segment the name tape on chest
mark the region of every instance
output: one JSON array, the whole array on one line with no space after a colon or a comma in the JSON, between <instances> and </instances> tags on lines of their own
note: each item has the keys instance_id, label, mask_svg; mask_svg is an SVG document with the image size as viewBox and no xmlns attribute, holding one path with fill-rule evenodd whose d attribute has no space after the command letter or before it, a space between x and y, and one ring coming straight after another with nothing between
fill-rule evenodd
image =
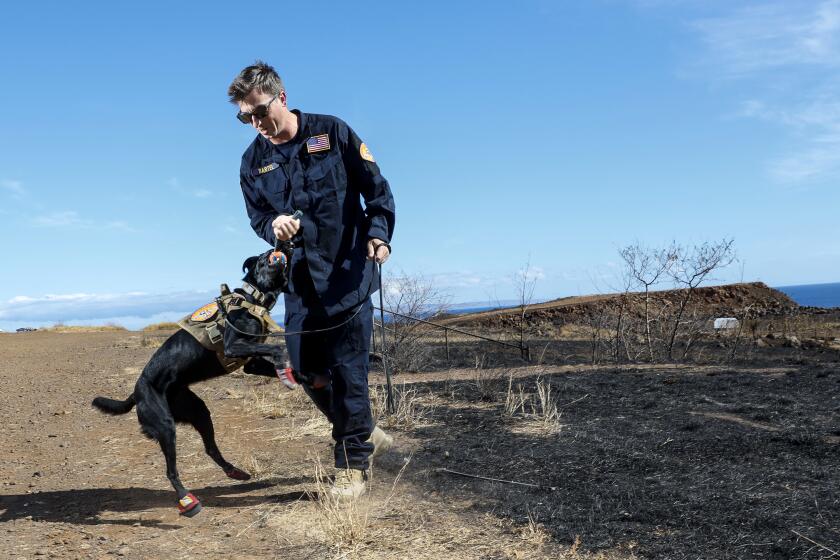
<instances>
[{"instance_id":1,"label":"name tape on chest","mask_svg":"<svg viewBox=\"0 0 840 560\"><path fill-rule=\"evenodd\" d=\"M258 174L262 175L263 174L270 172L279 167L279 164L275 163L271 163L271 164L258 168Z\"/></svg>"},{"instance_id":2,"label":"name tape on chest","mask_svg":"<svg viewBox=\"0 0 840 560\"><path fill-rule=\"evenodd\" d=\"M328 134L322 134L310 137L306 142L307 152L311 154L312 153L329 150L330 148L330 143Z\"/></svg>"},{"instance_id":3,"label":"name tape on chest","mask_svg":"<svg viewBox=\"0 0 840 560\"><path fill-rule=\"evenodd\" d=\"M362 143L360 147L360 155L364 160L375 163L375 160L372 154L368 148L365 143Z\"/></svg>"}]
</instances>

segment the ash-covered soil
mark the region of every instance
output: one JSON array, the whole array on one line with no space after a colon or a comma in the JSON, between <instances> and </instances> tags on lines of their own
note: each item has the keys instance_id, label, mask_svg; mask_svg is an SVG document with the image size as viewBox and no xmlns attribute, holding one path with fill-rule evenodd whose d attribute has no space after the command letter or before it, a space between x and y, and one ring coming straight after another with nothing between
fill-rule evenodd
<instances>
[{"instance_id":1,"label":"ash-covered soil","mask_svg":"<svg viewBox=\"0 0 840 560\"><path fill-rule=\"evenodd\" d=\"M397 448L376 465L371 493L355 512L330 511L315 498L315 464L331 458L329 428L299 391L290 393L268 380L235 374L194 387L213 413L219 445L228 459L255 475L248 483L229 480L203 452L200 440L189 427L179 426L179 469L185 483L202 501L205 509L193 519L179 517L158 446L140 435L134 414L106 417L89 406L94 395L125 398L154 348L144 346L142 333L46 333L0 334L0 558L14 558L598 558L823 558L840 549L840 374L838 360L822 354L819 361L735 366L534 366L517 368L467 369L398 376L399 411L386 428L396 436ZM458 473L506 481L467 478Z\"/></svg>"}]
</instances>

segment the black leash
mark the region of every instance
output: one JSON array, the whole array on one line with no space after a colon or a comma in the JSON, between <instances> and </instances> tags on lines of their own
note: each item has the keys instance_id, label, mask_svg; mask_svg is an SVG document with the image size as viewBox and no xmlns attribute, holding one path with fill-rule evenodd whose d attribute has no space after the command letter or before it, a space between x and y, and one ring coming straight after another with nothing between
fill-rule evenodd
<instances>
[{"instance_id":1,"label":"black leash","mask_svg":"<svg viewBox=\"0 0 840 560\"><path fill-rule=\"evenodd\" d=\"M236 333L252 336L256 336L275 337L322 333L337 329L347 324L355 318L359 313L364 305L364 301L357 306L355 312L342 322L332 326L319 329L314 329L291 332L288 331L262 334L248 333L237 328L228 318L227 312L220 297L215 298L215 299L227 327L232 328ZM362 300L366 300L373 292L374 283L371 282L368 292Z\"/></svg>"},{"instance_id":2,"label":"black leash","mask_svg":"<svg viewBox=\"0 0 840 560\"><path fill-rule=\"evenodd\" d=\"M382 263L376 263L376 251L383 245L387 247L390 255L390 246L387 242L374 247L374 258L370 260L371 265L378 266L378 284L380 304L380 319L383 369L386 377L386 410L389 415L394 414L394 400L391 374L387 364L387 354L385 342L384 303L382 284ZM330 331L346 325L356 317L371 294L375 285L372 280L367 293L355 311L347 319L336 325L320 329L303 330L295 332L269 333L262 334L250 333L238 329L229 318L221 297L214 298L227 328L231 328L237 333L249 336L261 336L265 337L286 336L321 333ZM280 241L275 245L275 249L279 250Z\"/></svg>"},{"instance_id":3,"label":"black leash","mask_svg":"<svg viewBox=\"0 0 840 560\"><path fill-rule=\"evenodd\" d=\"M364 297L362 302L357 307L354 313L342 322L332 326L319 329L304 330L293 332L271 333L261 334L249 333L241 330L234 326L232 322L228 320L227 312L220 297L214 298L224 319L227 326L233 329L236 333L252 336L263 336L267 337L288 336L322 333L337 329L347 324L355 318L361 310L365 302L373 292L374 288L374 282L371 282L367 293ZM382 287L381 264L379 266L380 313L384 324L384 314L382 302ZM376 251L379 247L386 246L390 250L390 245L386 243L382 243L374 249L374 259L370 260L368 264L376 265L375 258ZM390 386L390 376L386 370L386 376L389 380L389 388Z\"/></svg>"}]
</instances>

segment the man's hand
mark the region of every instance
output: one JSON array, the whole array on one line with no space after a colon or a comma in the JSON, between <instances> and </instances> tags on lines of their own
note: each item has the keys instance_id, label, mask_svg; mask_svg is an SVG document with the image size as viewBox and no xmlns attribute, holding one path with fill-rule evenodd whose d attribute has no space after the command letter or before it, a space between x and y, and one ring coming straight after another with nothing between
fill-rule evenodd
<instances>
[{"instance_id":1,"label":"man's hand","mask_svg":"<svg viewBox=\"0 0 840 560\"><path fill-rule=\"evenodd\" d=\"M272 228L277 239L281 241L286 241L291 239L300 229L300 219L295 219L289 215L279 215L272 223Z\"/></svg>"},{"instance_id":2,"label":"man's hand","mask_svg":"<svg viewBox=\"0 0 840 560\"><path fill-rule=\"evenodd\" d=\"M368 241L367 248L368 253L367 258L381 264L386 262L390 255L390 249L388 243L376 238L372 238Z\"/></svg>"}]
</instances>

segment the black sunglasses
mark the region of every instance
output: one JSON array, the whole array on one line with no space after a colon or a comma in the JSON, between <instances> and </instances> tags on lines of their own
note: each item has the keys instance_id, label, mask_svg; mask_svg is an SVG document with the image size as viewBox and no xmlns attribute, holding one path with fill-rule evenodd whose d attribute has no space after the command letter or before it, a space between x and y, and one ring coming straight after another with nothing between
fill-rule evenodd
<instances>
[{"instance_id":1,"label":"black sunglasses","mask_svg":"<svg viewBox=\"0 0 840 560\"><path fill-rule=\"evenodd\" d=\"M270 101L264 104L256 106L251 112L238 112L236 116L238 120L244 124L251 124L253 116L258 119L262 119L266 117L268 113L269 107L274 100L279 96L279 91Z\"/></svg>"}]
</instances>

